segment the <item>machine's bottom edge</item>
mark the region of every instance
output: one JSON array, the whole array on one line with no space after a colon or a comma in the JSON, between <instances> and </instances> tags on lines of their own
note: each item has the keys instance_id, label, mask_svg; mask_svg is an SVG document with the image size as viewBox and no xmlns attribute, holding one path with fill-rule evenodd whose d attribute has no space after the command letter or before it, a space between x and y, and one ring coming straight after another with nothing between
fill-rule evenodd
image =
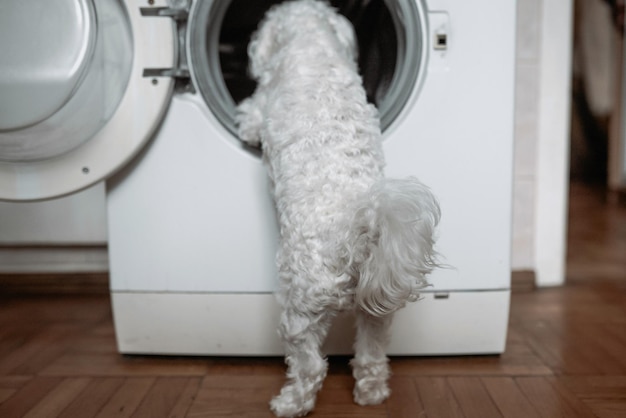
<instances>
[{"instance_id":1,"label":"machine's bottom edge","mask_svg":"<svg viewBox=\"0 0 626 418\"><path fill-rule=\"evenodd\" d=\"M132 354L223 356L270 356L283 354L282 346L276 330L281 310L272 294L254 293L249 294L140 292L111 291L111 296L118 348L121 353ZM444 297L438 293L423 294L423 299L409 304L395 314L388 351L389 355L457 355L502 353L505 349L510 297L510 290L483 290L477 291L447 292ZM351 354L354 337L354 315L347 312L336 317L323 348L325 354Z\"/></svg>"}]
</instances>

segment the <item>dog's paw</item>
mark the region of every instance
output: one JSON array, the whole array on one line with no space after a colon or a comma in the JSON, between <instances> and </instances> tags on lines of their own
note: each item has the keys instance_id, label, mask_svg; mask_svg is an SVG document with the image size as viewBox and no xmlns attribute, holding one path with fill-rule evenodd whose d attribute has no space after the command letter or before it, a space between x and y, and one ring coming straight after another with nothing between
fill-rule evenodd
<instances>
[{"instance_id":1,"label":"dog's paw","mask_svg":"<svg viewBox=\"0 0 626 418\"><path fill-rule=\"evenodd\" d=\"M379 404L386 400L390 395L390 390L386 381L382 379L369 377L357 381L353 392L355 404L364 405L374 405Z\"/></svg>"},{"instance_id":2,"label":"dog's paw","mask_svg":"<svg viewBox=\"0 0 626 418\"><path fill-rule=\"evenodd\" d=\"M353 393L355 403L362 405L373 405L380 404L390 396L390 390L387 383L390 374L390 370L387 357L383 357L376 361L365 361L354 359L351 362L355 379L355 385Z\"/></svg>"},{"instance_id":3,"label":"dog's paw","mask_svg":"<svg viewBox=\"0 0 626 418\"><path fill-rule=\"evenodd\" d=\"M302 417L312 411L315 405L315 396L303 398L292 386L286 386L280 391L282 392L270 401L270 407L273 413L278 417L292 418L293 417Z\"/></svg>"},{"instance_id":4,"label":"dog's paw","mask_svg":"<svg viewBox=\"0 0 626 418\"><path fill-rule=\"evenodd\" d=\"M261 139L258 127L256 126L247 126L243 125L239 127L238 135L241 140L251 147L260 148L261 144Z\"/></svg>"},{"instance_id":5,"label":"dog's paw","mask_svg":"<svg viewBox=\"0 0 626 418\"><path fill-rule=\"evenodd\" d=\"M238 129L238 134L239 138L250 146L259 148L261 140L261 130L264 118L260 109L252 98L248 98L238 105L236 118Z\"/></svg>"}]
</instances>

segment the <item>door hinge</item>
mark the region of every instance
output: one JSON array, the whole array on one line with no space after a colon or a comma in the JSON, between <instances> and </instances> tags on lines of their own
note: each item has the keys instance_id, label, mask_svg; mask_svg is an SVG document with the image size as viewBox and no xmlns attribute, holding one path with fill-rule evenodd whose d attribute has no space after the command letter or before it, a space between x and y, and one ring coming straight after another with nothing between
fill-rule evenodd
<instances>
[{"instance_id":1,"label":"door hinge","mask_svg":"<svg viewBox=\"0 0 626 418\"><path fill-rule=\"evenodd\" d=\"M192 82L188 62L186 43L186 38L189 12L191 5L191 0L170 0L167 7L144 7L140 8L141 15L145 17L167 17L173 19L176 28L177 42L177 56L175 68L145 68L143 72L143 77L171 77L175 79L175 91L195 93L195 89Z\"/></svg>"}]
</instances>

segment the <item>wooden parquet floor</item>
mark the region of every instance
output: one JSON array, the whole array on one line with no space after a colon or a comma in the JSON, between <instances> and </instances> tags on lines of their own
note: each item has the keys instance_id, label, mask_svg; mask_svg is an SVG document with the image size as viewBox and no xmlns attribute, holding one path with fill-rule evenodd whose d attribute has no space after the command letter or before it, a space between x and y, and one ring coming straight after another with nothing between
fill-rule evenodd
<instances>
[{"instance_id":1,"label":"wooden parquet floor","mask_svg":"<svg viewBox=\"0 0 626 418\"><path fill-rule=\"evenodd\" d=\"M311 417L425 417L433 418L469 417L626 417L626 208L604 204L602 194L582 186L572 186L567 286L536 290L525 275L515 275L507 350L500 356L393 358L392 396L384 405L362 408L352 403L352 383L347 357L331 357L329 374ZM121 356L116 350L108 297L104 294L10 295L6 293L0 296L0 417L271 417L267 403L283 382L284 365L280 358L212 358Z\"/></svg>"}]
</instances>

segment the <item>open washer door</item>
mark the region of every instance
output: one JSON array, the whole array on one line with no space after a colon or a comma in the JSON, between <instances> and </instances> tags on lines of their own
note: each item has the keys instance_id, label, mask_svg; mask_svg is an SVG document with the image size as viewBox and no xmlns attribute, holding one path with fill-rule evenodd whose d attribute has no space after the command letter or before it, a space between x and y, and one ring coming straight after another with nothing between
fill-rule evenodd
<instances>
[{"instance_id":1,"label":"open washer door","mask_svg":"<svg viewBox=\"0 0 626 418\"><path fill-rule=\"evenodd\" d=\"M176 54L174 26L171 19L155 19L142 16L142 7L158 8L159 2L128 0L3 0L0 7L0 199L16 201L40 200L69 194L85 188L109 176L124 165L143 147L159 124L171 98L174 82L170 77L151 78L144 75L144 70L151 68L173 68Z\"/></svg>"}]
</instances>

